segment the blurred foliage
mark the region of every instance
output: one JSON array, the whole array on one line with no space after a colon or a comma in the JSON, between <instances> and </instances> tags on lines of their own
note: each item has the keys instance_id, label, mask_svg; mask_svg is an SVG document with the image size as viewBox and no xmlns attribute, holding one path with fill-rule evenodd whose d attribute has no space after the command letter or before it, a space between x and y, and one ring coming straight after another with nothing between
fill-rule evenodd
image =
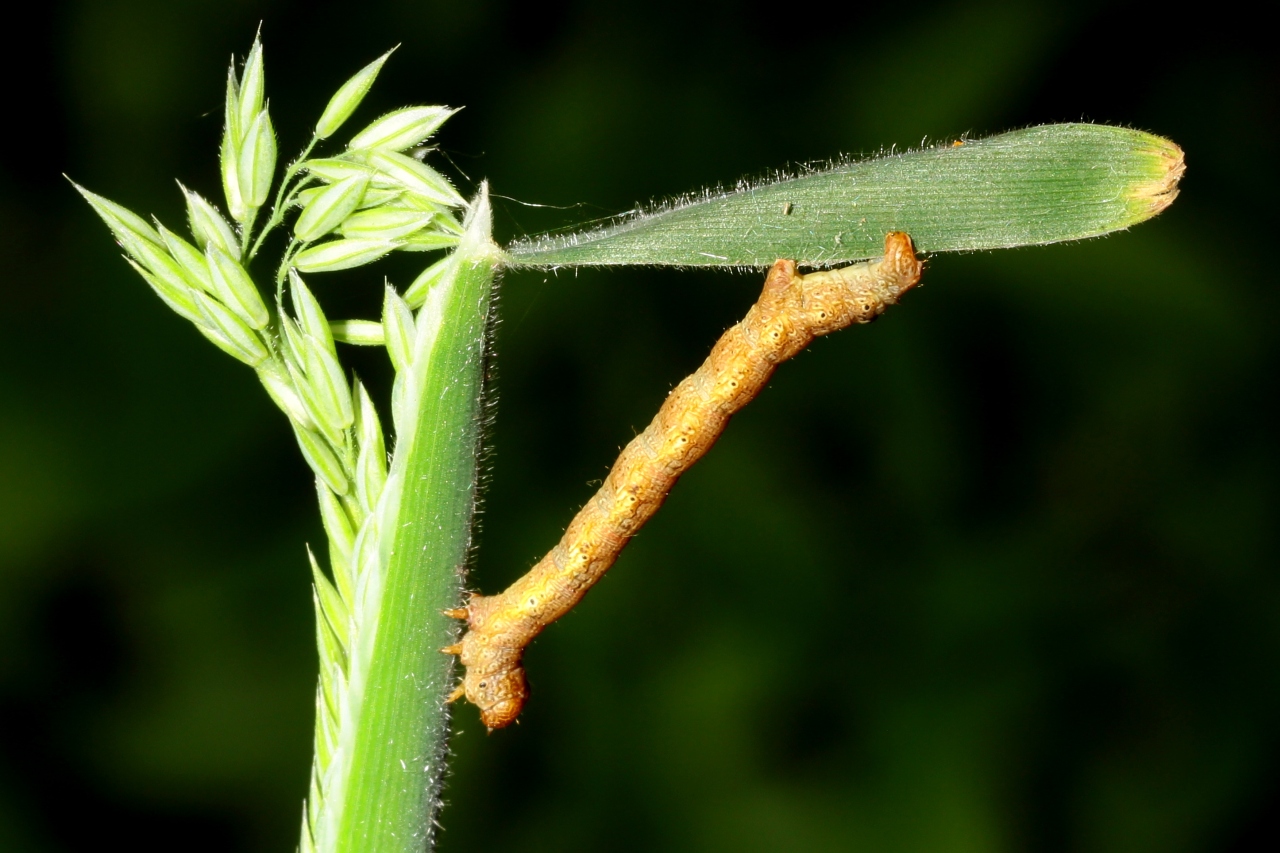
<instances>
[{"instance_id":1,"label":"blurred foliage","mask_svg":"<svg viewBox=\"0 0 1280 853\"><path fill-rule=\"evenodd\" d=\"M110 837L138 850L291 850L308 771L315 660L304 541L322 541L310 481L287 429L250 375L172 316L117 256L103 228L57 173L173 224L182 214L174 176L212 197L225 63L264 21L269 95L285 153L299 147L331 90L390 44L404 42L371 97L378 109L427 100L467 107L441 139L463 182L491 179L504 239L608 215L649 199L798 162L959 134L1080 118L1132 125L1173 138L1189 152L1182 198L1155 222L1099 242L933 260L922 288L875 326L833 336L783 368L576 613L548 631L527 658L536 693L518 728L485 737L472 708L459 709L443 850L1252 851L1280 805L1277 346L1280 301L1259 241L1274 230L1278 76L1267 31L1211 7L1176 24L1144 3L963 2L844 5L839 13L753 2L609 4L368 0L364 3L85 1L30 4L3 52L11 124L1 143L0 558L0 848L17 853L89 849ZM621 446L757 295L759 275L620 270L506 276L498 337L500 401L475 587L498 590L548 549ZM372 317L379 283L356 274L319 287L327 308ZM382 360L353 352L360 373L386 394Z\"/></svg>"}]
</instances>

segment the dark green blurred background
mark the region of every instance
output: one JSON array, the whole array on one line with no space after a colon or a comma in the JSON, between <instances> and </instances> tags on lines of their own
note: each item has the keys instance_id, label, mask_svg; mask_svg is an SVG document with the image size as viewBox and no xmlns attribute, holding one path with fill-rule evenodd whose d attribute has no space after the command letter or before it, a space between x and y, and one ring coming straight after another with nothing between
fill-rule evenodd
<instances>
[{"instance_id":1,"label":"dark green blurred background","mask_svg":"<svg viewBox=\"0 0 1280 853\"><path fill-rule=\"evenodd\" d=\"M934 259L922 288L880 323L823 340L780 372L577 612L547 632L527 656L536 694L519 727L486 737L471 707L460 708L441 839L443 851L1244 851L1269 847L1280 805L1280 588L1276 527L1280 466L1274 257L1278 70L1267 28L1221 6L1183 19L1154 4L1017 3L846 4L836 14L797 3L336 3L135 0L30 4L5 34L0 211L4 250L0 354L0 849L14 853L100 849L273 852L292 849L309 767L315 658L304 542L321 540L311 484L289 431L248 371L212 348L146 290L60 172L139 211L181 223L176 177L212 197L225 67L263 19L269 93L284 153L296 151L335 86L388 45L403 43L360 116L416 101L466 105L440 138L462 186L487 177L498 194L567 210L496 200L501 239L605 216L643 201L808 160L1040 122L1085 119L1127 124L1172 137L1189 153L1182 197L1165 215L1131 232L1084 244ZM547 550L618 451L759 291L760 275L620 270L506 276L498 335L500 400L475 587L498 591ZM374 312L380 269L318 284L332 315ZM353 363L384 394L386 360L361 351ZM401 260L386 267L402 287L415 270Z\"/></svg>"}]
</instances>

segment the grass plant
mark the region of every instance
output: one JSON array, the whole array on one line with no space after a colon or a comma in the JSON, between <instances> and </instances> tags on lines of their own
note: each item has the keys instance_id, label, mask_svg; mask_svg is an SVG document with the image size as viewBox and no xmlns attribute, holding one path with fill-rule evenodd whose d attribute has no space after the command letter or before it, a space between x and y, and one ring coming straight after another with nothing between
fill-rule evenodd
<instances>
[{"instance_id":1,"label":"grass plant","mask_svg":"<svg viewBox=\"0 0 1280 853\"><path fill-rule=\"evenodd\" d=\"M78 186L78 190L111 230L129 263L160 298L216 346L249 366L293 427L301 453L313 472L328 547L310 558L320 665L312 784L302 813L302 851L419 851L431 847L447 755L448 695L456 677L452 658L437 651L457 640L458 624L440 612L460 603L476 503L487 340L496 275L502 267L607 264L760 267L784 257L819 266L873 257L888 230L907 230L922 253L999 248L1086 238L1124 229L1156 214L1173 200L1183 167L1181 150L1164 139L1130 129L1086 124L1050 125L855 162L837 162L770 182L705 193L632 215L597 230L519 241L503 251L493 242L486 186L468 200L429 161L431 139L456 110L441 106L409 106L372 120L335 152L315 156L352 118L390 53L363 68L334 94L300 155L281 170L266 94L263 47L256 39L243 65L229 70L220 158L224 208L186 189L187 237ZM372 263L393 252L436 252L407 288L384 284L381 318L330 320L304 278ZM395 371L388 436L371 395L342 365L338 344L384 346ZM264 275L253 266L268 236L292 220L280 260Z\"/></svg>"}]
</instances>

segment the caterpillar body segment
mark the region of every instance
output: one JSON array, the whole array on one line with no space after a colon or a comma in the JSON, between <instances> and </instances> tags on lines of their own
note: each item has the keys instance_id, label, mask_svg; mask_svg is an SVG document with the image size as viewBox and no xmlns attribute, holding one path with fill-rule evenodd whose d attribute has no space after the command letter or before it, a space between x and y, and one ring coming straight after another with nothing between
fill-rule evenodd
<instances>
[{"instance_id":1,"label":"caterpillar body segment","mask_svg":"<svg viewBox=\"0 0 1280 853\"><path fill-rule=\"evenodd\" d=\"M730 418L761 391L778 365L801 351L815 338L857 323L869 323L918 283L922 268L907 234L894 232L887 235L882 259L800 276L793 261L779 259L768 272L762 294L740 322L724 333L700 368L673 388L650 425L624 448L596 495L579 511L557 545L527 573L499 595L471 595L465 607L444 612L467 621L468 629L459 643L441 650L458 656L467 673L449 701L464 696L479 707L482 720L492 731L515 721L529 692L521 662L524 649L545 627L570 610L613 563L626 543L656 511L678 478L711 448Z\"/></svg>"}]
</instances>

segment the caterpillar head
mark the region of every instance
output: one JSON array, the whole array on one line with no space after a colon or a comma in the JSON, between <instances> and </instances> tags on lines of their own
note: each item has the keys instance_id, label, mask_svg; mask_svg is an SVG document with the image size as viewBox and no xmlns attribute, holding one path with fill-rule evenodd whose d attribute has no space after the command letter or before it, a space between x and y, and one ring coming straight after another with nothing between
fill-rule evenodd
<instances>
[{"instance_id":1,"label":"caterpillar head","mask_svg":"<svg viewBox=\"0 0 1280 853\"><path fill-rule=\"evenodd\" d=\"M482 720L490 731L510 725L519 714L528 696L528 688L521 662L523 649L529 638L517 639L511 636L509 620L493 619L494 613L502 613L494 604L499 598L472 595L466 607L444 611L446 615L467 620L470 629L456 644L440 649L444 653L458 655L460 663L467 669L462 682L449 698L450 703L463 697L478 707Z\"/></svg>"},{"instance_id":2,"label":"caterpillar head","mask_svg":"<svg viewBox=\"0 0 1280 853\"><path fill-rule=\"evenodd\" d=\"M528 696L528 688L523 668L518 663L514 666L485 671L480 668L469 669L464 680L466 698L478 707L482 721L490 730L505 727L514 721L519 714Z\"/></svg>"}]
</instances>

